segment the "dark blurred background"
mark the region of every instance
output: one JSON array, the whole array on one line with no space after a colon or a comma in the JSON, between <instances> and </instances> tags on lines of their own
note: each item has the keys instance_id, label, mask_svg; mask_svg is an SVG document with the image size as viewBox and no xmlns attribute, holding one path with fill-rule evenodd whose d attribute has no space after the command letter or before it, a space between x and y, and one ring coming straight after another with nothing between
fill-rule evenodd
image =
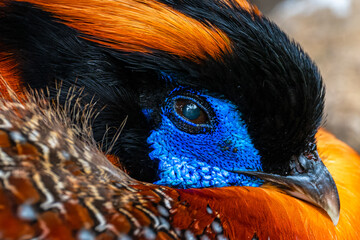
<instances>
[{"instance_id":1,"label":"dark blurred background","mask_svg":"<svg viewBox=\"0 0 360 240\"><path fill-rule=\"evenodd\" d=\"M324 126L339 138L347 143L360 152L360 0L354 0L251 0L264 14L278 24L289 36L297 41L319 66L327 88L326 101L326 121Z\"/></svg>"}]
</instances>

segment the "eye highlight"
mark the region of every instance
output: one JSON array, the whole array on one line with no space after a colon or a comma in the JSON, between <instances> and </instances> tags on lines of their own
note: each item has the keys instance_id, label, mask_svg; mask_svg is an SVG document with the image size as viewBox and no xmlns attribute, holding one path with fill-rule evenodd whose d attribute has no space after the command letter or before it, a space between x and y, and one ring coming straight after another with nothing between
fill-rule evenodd
<instances>
[{"instance_id":1,"label":"eye highlight","mask_svg":"<svg viewBox=\"0 0 360 240\"><path fill-rule=\"evenodd\" d=\"M175 100L174 106L176 111L178 115L182 117L186 120L195 124L207 124L209 121L207 114L198 104L193 101L189 99L182 99L180 98Z\"/></svg>"}]
</instances>

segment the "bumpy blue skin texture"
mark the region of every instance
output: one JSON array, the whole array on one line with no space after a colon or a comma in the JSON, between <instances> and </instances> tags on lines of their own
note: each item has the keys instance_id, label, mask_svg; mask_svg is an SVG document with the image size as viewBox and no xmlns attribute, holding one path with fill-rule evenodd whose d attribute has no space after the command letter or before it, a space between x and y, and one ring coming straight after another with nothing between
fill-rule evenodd
<instances>
[{"instance_id":1,"label":"bumpy blue skin texture","mask_svg":"<svg viewBox=\"0 0 360 240\"><path fill-rule=\"evenodd\" d=\"M206 127L211 131L203 131L200 133L188 133L179 129L174 123L174 119L190 126L196 126L196 124L189 122L177 113L174 107L174 99L168 99L165 107L162 108L162 121L159 127L152 131L147 141L152 146L153 150L149 155L151 159L159 159L159 167L158 172L160 180L156 181L155 184L164 185L179 188L199 188L208 187L239 186L258 186L262 184L261 180L252 177L236 174L226 170L235 170L258 171L262 171L260 157L258 152L253 145L249 136L245 125L241 118L241 114L231 102L210 96L197 93L197 95L202 97L212 109L213 114L211 123ZM182 98L181 94L175 98ZM190 99L187 95L184 99Z\"/></svg>"}]
</instances>

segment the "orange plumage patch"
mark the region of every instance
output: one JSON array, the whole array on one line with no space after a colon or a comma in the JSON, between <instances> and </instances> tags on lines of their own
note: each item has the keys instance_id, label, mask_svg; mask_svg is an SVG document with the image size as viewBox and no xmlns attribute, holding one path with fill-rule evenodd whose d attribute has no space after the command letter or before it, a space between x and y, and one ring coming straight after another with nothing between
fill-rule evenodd
<instances>
[{"instance_id":1,"label":"orange plumage patch","mask_svg":"<svg viewBox=\"0 0 360 240\"><path fill-rule=\"evenodd\" d=\"M260 16L261 14L260 10L254 5L250 4L247 0L222 0L224 3L231 7L234 4L236 4L243 9L251 13L253 13Z\"/></svg>"},{"instance_id":2,"label":"orange plumage patch","mask_svg":"<svg viewBox=\"0 0 360 240\"><path fill-rule=\"evenodd\" d=\"M108 0L105 2L102 0L81 0L77 1L63 0L54 0L50 2L46 0L26 0L29 2L38 6L43 10L51 12L69 26L74 28L85 34L85 38L115 49L131 52L141 52L145 53L150 52L154 49L162 51L195 61L208 58L208 56L219 59L222 53L231 51L231 44L229 38L220 30L214 26L204 24L179 12L172 8L166 5L153 0L138 1L130 0ZM251 7L246 1L239 1L239 4L250 11Z\"/></svg>"},{"instance_id":3,"label":"orange plumage patch","mask_svg":"<svg viewBox=\"0 0 360 240\"><path fill-rule=\"evenodd\" d=\"M4 80L14 92L18 94L18 97L23 97L23 92L21 84L21 79L17 70L17 65L16 61L12 58L12 54L11 54L4 52L0 52L0 81ZM7 88L3 87L0 88L0 93L1 93L3 97L8 97L8 92Z\"/></svg>"},{"instance_id":4,"label":"orange plumage patch","mask_svg":"<svg viewBox=\"0 0 360 240\"><path fill-rule=\"evenodd\" d=\"M107 155L106 154L107 159L116 167L124 171L125 173L129 174L126 169L125 169L121 163L121 162L120 158L114 155L109 155L111 154Z\"/></svg>"}]
</instances>

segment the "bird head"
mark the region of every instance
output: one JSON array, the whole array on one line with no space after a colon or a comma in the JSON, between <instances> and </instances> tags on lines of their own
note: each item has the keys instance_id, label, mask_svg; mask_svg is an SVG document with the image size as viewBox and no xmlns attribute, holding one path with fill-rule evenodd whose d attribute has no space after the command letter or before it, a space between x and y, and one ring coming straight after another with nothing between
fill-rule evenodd
<instances>
[{"instance_id":1,"label":"bird head","mask_svg":"<svg viewBox=\"0 0 360 240\"><path fill-rule=\"evenodd\" d=\"M127 117L127 122L111 152L119 158L124 168L136 179L177 188L191 188L237 186L260 186L265 182L275 185L284 192L312 203L326 210L336 225L339 215L339 200L335 183L317 153L315 135L322 121L325 91L319 70L306 53L273 23L245 1L240 0L218 1L175 1L169 0L140 2L136 1L109 1L106 5L96 0L90 0L81 8L71 1L46 3L40 0L31 0L37 7L31 11L43 11L28 16L27 22L36 16L48 19L55 24L38 27L46 21L35 21L37 29L24 29L38 33L33 39L50 39L39 44L27 41L25 45L31 47L31 52L48 50L46 57L50 59L42 62L42 72L26 71L25 67L36 69L28 61L23 70L34 88L39 81L48 82L49 76L63 81L65 87L74 84L85 87L89 100L95 95L97 104L106 107L93 123L94 138L107 148L106 140L112 139L123 120ZM54 36L42 34L50 29ZM64 35L68 36L65 42L58 42ZM11 3L21 10L21 3ZM76 55L68 49L77 49ZM63 64L64 60L73 64Z\"/></svg>"},{"instance_id":2,"label":"bird head","mask_svg":"<svg viewBox=\"0 0 360 240\"><path fill-rule=\"evenodd\" d=\"M235 186L260 186L266 182L276 186L284 192L312 203L325 209L336 225L339 217L339 200L335 182L317 154L315 135L322 121L325 89L318 68L298 44L292 41L271 21L252 10L245 10L241 7L233 5L224 9L211 8L214 12L210 14L205 14L206 5L201 3L196 11L191 11L183 6L172 6L196 19L218 27L225 35L230 44L225 48L220 49L215 56L208 52L205 58L190 59L160 51L147 55L136 54L126 57L133 62L131 75L136 75L130 82L135 86L138 97L138 117L147 130L143 137L144 157L123 162L136 178L176 188L193 188ZM122 148L121 139L118 148Z\"/></svg>"},{"instance_id":3,"label":"bird head","mask_svg":"<svg viewBox=\"0 0 360 240\"><path fill-rule=\"evenodd\" d=\"M317 154L315 135L322 121L325 92L321 76L317 67L299 45L291 40L272 22L254 12L229 7L226 20L218 15L207 20L222 30L229 37L231 44L230 48L221 51L214 57L209 54L205 60L168 63L174 61L166 57L159 59L158 63L165 63L167 67L160 67L157 74L156 85L151 81L142 84L146 86L141 94L140 107L151 125L147 140L150 151L148 156L150 161L155 164L155 183L178 188L238 186L260 186L265 182L270 183L291 195L305 200L323 208L336 225L339 217L339 200L335 182ZM196 18L205 14L186 12Z\"/></svg>"}]
</instances>

